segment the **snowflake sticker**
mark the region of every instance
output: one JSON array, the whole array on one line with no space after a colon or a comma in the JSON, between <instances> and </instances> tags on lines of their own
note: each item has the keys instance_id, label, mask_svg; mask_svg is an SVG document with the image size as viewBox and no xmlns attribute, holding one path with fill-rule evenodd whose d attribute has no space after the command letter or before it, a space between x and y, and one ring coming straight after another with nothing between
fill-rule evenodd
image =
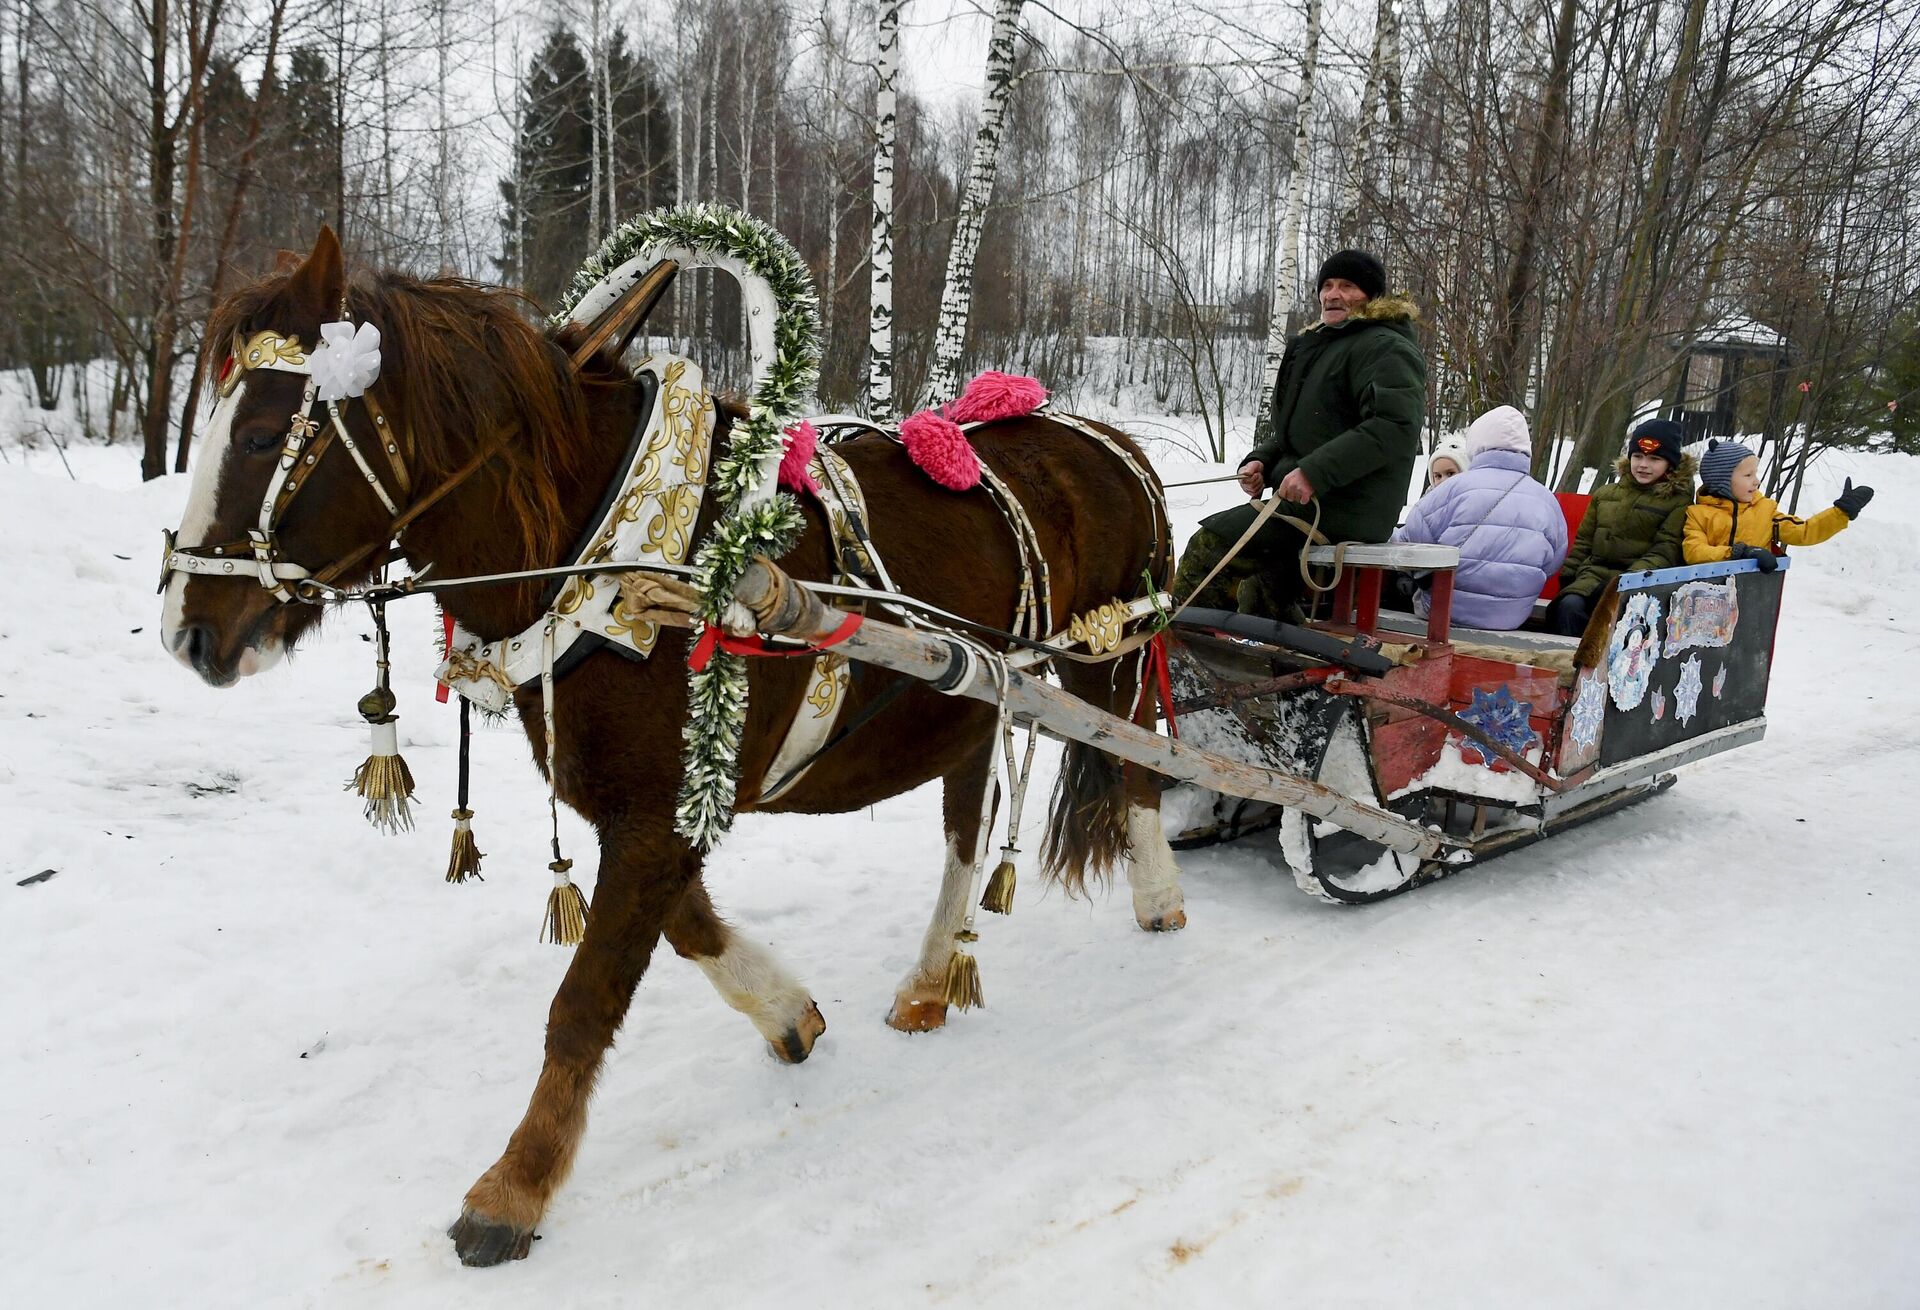
<instances>
[{"instance_id":1,"label":"snowflake sticker","mask_svg":"<svg viewBox=\"0 0 1920 1310\"><path fill-rule=\"evenodd\" d=\"M1582 675L1579 691L1570 712L1570 729L1573 742L1583 751L1592 748L1598 740L1605 712L1606 692L1606 681L1594 670Z\"/></svg>"},{"instance_id":2,"label":"snowflake sticker","mask_svg":"<svg viewBox=\"0 0 1920 1310\"><path fill-rule=\"evenodd\" d=\"M1720 699L1727 681L1728 671L1727 665L1723 663L1717 672L1711 685L1712 694L1715 699Z\"/></svg>"},{"instance_id":3,"label":"snowflake sticker","mask_svg":"<svg viewBox=\"0 0 1920 1310\"><path fill-rule=\"evenodd\" d=\"M1473 689L1473 705L1460 713L1460 718L1478 728L1495 743L1522 756L1539 740L1529 721L1531 703L1515 701L1508 687L1503 685L1491 693L1479 688ZM1478 761L1492 768L1493 761L1483 757ZM1463 757L1467 756L1471 743L1463 744Z\"/></svg>"},{"instance_id":4,"label":"snowflake sticker","mask_svg":"<svg viewBox=\"0 0 1920 1310\"><path fill-rule=\"evenodd\" d=\"M1666 696L1664 690L1655 689L1650 699L1651 717L1656 722L1663 720L1666 707Z\"/></svg>"},{"instance_id":5,"label":"snowflake sticker","mask_svg":"<svg viewBox=\"0 0 1920 1310\"><path fill-rule=\"evenodd\" d=\"M1614 703L1620 710L1633 710L1644 700L1661 649L1660 630L1661 611L1659 600L1649 592L1641 591L1633 594L1622 607L1609 640L1607 655L1607 679Z\"/></svg>"},{"instance_id":6,"label":"snowflake sticker","mask_svg":"<svg viewBox=\"0 0 1920 1310\"><path fill-rule=\"evenodd\" d=\"M1674 692L1676 720L1683 725L1687 725L1696 714L1703 683L1700 659L1697 654L1687 658Z\"/></svg>"}]
</instances>

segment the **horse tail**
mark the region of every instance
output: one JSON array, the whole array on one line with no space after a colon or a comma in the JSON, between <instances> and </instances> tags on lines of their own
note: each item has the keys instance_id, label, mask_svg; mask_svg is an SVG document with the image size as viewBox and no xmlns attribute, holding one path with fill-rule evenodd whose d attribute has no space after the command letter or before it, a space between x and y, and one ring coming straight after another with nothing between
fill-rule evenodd
<instances>
[{"instance_id":1,"label":"horse tail","mask_svg":"<svg viewBox=\"0 0 1920 1310\"><path fill-rule=\"evenodd\" d=\"M1079 742L1068 742L1056 781L1043 850L1043 866L1046 876L1072 896L1086 892L1089 878L1104 882L1117 862L1129 854L1126 790L1123 765L1107 753Z\"/></svg>"}]
</instances>

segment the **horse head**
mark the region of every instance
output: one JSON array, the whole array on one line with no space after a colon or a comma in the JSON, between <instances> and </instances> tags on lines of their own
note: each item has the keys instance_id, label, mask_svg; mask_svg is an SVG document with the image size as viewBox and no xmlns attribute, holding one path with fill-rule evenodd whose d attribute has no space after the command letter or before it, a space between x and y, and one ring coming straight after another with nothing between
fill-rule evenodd
<instances>
[{"instance_id":1,"label":"horse head","mask_svg":"<svg viewBox=\"0 0 1920 1310\"><path fill-rule=\"evenodd\" d=\"M202 434L185 514L167 549L162 644L212 686L225 686L275 664L320 614L314 606L287 603L302 581L359 552L360 558L336 581L349 582L369 575L386 543L390 514L383 500L403 480L387 448L393 441L366 405L341 397L329 403L316 375L315 354L346 349L322 339L321 326L342 320L347 284L340 243L330 229L323 228L311 253L295 266L236 294L217 308L208 329L201 368L217 382L217 401ZM345 452L322 458L333 445L357 447L373 474Z\"/></svg>"}]
</instances>

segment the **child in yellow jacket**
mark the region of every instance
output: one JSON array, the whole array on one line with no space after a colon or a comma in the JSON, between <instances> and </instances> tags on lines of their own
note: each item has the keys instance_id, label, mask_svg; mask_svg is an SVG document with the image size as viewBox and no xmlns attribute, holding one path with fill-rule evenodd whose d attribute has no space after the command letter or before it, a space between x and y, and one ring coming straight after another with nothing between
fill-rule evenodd
<instances>
[{"instance_id":1,"label":"child in yellow jacket","mask_svg":"<svg viewBox=\"0 0 1920 1310\"><path fill-rule=\"evenodd\" d=\"M1850 478L1833 506L1805 519L1782 513L1774 500L1760 493L1757 455L1742 445L1729 441L1714 441L1700 460L1701 488L1696 502L1687 509L1683 538L1683 559L1689 564L1753 558L1765 573L1777 569L1773 546L1808 546L1827 541L1846 527L1875 495L1871 487L1854 487Z\"/></svg>"}]
</instances>

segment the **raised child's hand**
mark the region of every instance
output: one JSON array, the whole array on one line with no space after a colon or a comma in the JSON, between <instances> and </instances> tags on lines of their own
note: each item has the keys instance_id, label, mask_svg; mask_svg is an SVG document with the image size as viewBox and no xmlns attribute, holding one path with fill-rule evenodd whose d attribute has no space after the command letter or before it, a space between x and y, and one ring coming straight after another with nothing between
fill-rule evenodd
<instances>
[{"instance_id":1,"label":"raised child's hand","mask_svg":"<svg viewBox=\"0 0 1920 1310\"><path fill-rule=\"evenodd\" d=\"M1847 478L1842 494L1834 500L1834 505L1847 515L1849 520L1856 518L1861 511L1872 499L1875 494L1873 488L1867 486L1855 487L1850 478Z\"/></svg>"}]
</instances>

